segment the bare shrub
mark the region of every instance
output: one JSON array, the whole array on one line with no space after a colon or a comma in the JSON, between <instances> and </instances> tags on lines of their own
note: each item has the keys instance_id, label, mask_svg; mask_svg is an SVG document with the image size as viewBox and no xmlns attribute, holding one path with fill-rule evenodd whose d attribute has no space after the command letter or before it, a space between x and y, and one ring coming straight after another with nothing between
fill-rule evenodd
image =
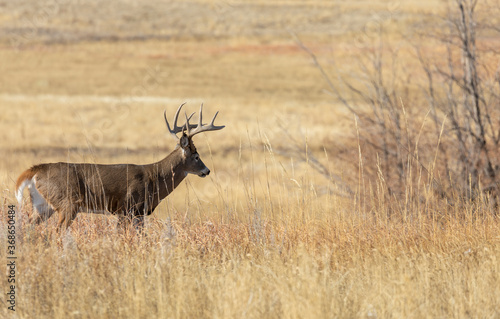
<instances>
[{"instance_id":1,"label":"bare shrub","mask_svg":"<svg viewBox=\"0 0 500 319\"><path fill-rule=\"evenodd\" d=\"M498 151L500 139L500 82L497 52L487 45L487 39L499 34L500 29L477 20L477 0L455 0L451 5L447 16L439 18L442 24L437 33L413 32L421 36L426 36L427 48L415 47L416 64L422 67L416 72L405 51L405 57L399 57L399 51L384 42L384 31L381 24L372 47L364 47L361 56L357 58L358 72L344 73L336 68L338 81L333 81L333 75L324 68L312 51L297 38L297 42L311 57L327 83L331 94L357 118L359 130L359 163L355 163L370 182L384 188L389 198L398 198L399 205L405 197L412 196L420 202L423 195L415 193L425 179L425 186L446 200L446 204L452 204L461 198L468 200L485 195L496 204L499 194L500 155ZM361 165L364 158L369 159L373 165ZM359 186L359 193L368 191ZM432 119L433 125L427 125L428 119ZM353 155L354 149L349 156L352 163Z\"/></svg>"},{"instance_id":2,"label":"bare shrub","mask_svg":"<svg viewBox=\"0 0 500 319\"><path fill-rule=\"evenodd\" d=\"M443 151L447 153L445 166L450 188L458 189L469 197L477 196L477 192L489 192L498 198L499 155L498 150L500 139L500 103L499 68L492 63L498 63L498 54L487 46L488 38L499 31L478 20L476 12L478 1L468 0L455 0L453 9L443 21L442 33L435 36L437 43L444 45L446 54L440 56L435 54L426 57L417 47L418 56L428 81L426 92L436 125L444 119L449 123L446 127L445 134L448 140Z\"/></svg>"}]
</instances>

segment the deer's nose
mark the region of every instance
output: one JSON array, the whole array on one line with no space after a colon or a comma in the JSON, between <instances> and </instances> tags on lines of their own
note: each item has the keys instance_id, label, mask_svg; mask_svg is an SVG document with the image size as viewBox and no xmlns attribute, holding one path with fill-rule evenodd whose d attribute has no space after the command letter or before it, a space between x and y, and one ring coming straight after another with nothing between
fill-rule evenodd
<instances>
[{"instance_id":1,"label":"deer's nose","mask_svg":"<svg viewBox=\"0 0 500 319\"><path fill-rule=\"evenodd\" d=\"M210 174L210 170L207 168L206 168L200 172L199 176L201 177L205 177L209 175Z\"/></svg>"}]
</instances>

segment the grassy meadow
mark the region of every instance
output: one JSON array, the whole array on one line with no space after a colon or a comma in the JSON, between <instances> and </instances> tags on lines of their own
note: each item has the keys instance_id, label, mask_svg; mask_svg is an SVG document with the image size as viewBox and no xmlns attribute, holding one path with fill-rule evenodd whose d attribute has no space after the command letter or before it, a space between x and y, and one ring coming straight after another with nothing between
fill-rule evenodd
<instances>
[{"instance_id":1,"label":"grassy meadow","mask_svg":"<svg viewBox=\"0 0 500 319\"><path fill-rule=\"evenodd\" d=\"M424 93L426 82L414 48L438 57L446 48L420 36L420 32L432 33L454 2L440 1L281 1L271 4L264 1L221 2L212 0L140 2L129 0L0 1L0 257L7 265L8 205L16 205L16 312L8 310L8 268L2 272L0 318L500 318L500 210L487 192L468 197L450 187L450 179L440 165L441 156L455 156L439 150L451 142L443 133L448 124L445 120L438 139L433 140L432 114ZM146 219L145 236L116 231L116 217L80 213L68 231L61 234L55 231L57 216L36 227L30 227L28 220L32 213L27 192L21 209L14 196L16 176L34 164L50 162L127 163L145 164L160 160L175 148L175 142L166 130L162 114L165 109L170 119L183 101L192 113L204 104L205 119L220 111L216 124L227 125L223 130L199 135L193 141L211 173L205 180L191 175ZM391 82L403 116L402 167L384 162L384 149L371 148L378 132L370 131L366 118L378 117L365 100L346 88L338 73L360 88L367 82L363 68L383 42L381 52L398 51L398 62L392 64L403 76L380 72ZM331 90L339 86L349 105L356 105L356 116ZM486 69L497 70L499 61L494 55L487 55ZM477 14L487 14L490 2L483 1ZM489 37L487 43L498 50L499 37ZM499 23L492 13L491 23Z\"/></svg>"}]
</instances>

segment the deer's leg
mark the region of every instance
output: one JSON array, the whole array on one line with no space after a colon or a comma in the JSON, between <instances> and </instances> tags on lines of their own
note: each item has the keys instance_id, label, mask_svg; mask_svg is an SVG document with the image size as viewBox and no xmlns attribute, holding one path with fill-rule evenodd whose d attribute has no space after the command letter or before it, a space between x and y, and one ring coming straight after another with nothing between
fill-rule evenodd
<instances>
[{"instance_id":1,"label":"deer's leg","mask_svg":"<svg viewBox=\"0 0 500 319\"><path fill-rule=\"evenodd\" d=\"M53 214L55 212L52 208L48 207L41 208L36 206L34 207L37 213L37 215L32 218L31 221L33 223L37 225L48 220Z\"/></svg>"},{"instance_id":2,"label":"deer's leg","mask_svg":"<svg viewBox=\"0 0 500 319\"><path fill-rule=\"evenodd\" d=\"M144 216L145 215L142 214L134 216L133 223L133 224L135 228L138 233L142 233L142 232L144 225Z\"/></svg>"},{"instance_id":3,"label":"deer's leg","mask_svg":"<svg viewBox=\"0 0 500 319\"><path fill-rule=\"evenodd\" d=\"M124 214L119 214L118 216L117 229L120 230L125 230L130 227L131 219L128 215Z\"/></svg>"},{"instance_id":4,"label":"deer's leg","mask_svg":"<svg viewBox=\"0 0 500 319\"><path fill-rule=\"evenodd\" d=\"M144 225L144 215L140 215L135 212L130 212L130 213L118 215L118 219L117 228L118 229L122 231L128 230L133 224L133 226L137 233L141 233Z\"/></svg>"},{"instance_id":5,"label":"deer's leg","mask_svg":"<svg viewBox=\"0 0 500 319\"><path fill-rule=\"evenodd\" d=\"M68 229L68 228L76 217L78 212L78 211L77 207L70 207L69 209L65 210L59 210L59 218L58 227L57 225L58 230Z\"/></svg>"}]
</instances>

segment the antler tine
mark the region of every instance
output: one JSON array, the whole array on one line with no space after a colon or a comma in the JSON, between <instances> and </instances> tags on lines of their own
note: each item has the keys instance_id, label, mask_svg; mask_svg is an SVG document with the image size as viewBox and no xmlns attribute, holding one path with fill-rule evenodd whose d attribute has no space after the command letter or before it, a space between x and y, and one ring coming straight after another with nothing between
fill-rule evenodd
<instances>
[{"instance_id":1,"label":"antler tine","mask_svg":"<svg viewBox=\"0 0 500 319\"><path fill-rule=\"evenodd\" d=\"M199 120L198 127L202 127L203 126L202 121L202 115L203 103L201 103L200 107L199 116Z\"/></svg>"},{"instance_id":2,"label":"antler tine","mask_svg":"<svg viewBox=\"0 0 500 319\"><path fill-rule=\"evenodd\" d=\"M194 112L188 117L186 112L185 114L186 120L186 124L183 126L183 130L186 129L189 137L190 134L190 130L191 128L195 128L195 126L190 124L189 125L189 121L191 118L195 113Z\"/></svg>"},{"instance_id":3,"label":"antler tine","mask_svg":"<svg viewBox=\"0 0 500 319\"><path fill-rule=\"evenodd\" d=\"M200 107L199 123L198 124L195 129L191 130L188 134L189 138L199 133L204 132L210 131L219 130L225 127L226 126L216 126L215 127L214 122L218 114L218 111L217 111L209 125L203 125L202 122L202 113L203 103Z\"/></svg>"},{"instance_id":4,"label":"antler tine","mask_svg":"<svg viewBox=\"0 0 500 319\"><path fill-rule=\"evenodd\" d=\"M167 119L166 113L166 109L164 112L164 117L167 127L168 130L171 135L177 139L179 138L177 136L175 130L172 130L170 127L169 123Z\"/></svg>"},{"instance_id":5,"label":"antler tine","mask_svg":"<svg viewBox=\"0 0 500 319\"><path fill-rule=\"evenodd\" d=\"M182 108L186 103L182 103L177 110L174 117L173 128L171 128L167 119L166 113L165 109L164 115L165 121L168 129L171 135L175 137L176 139L180 139L179 138L176 134L183 131L187 125L188 130L195 127L195 125L189 125L188 121L194 114L194 113L189 116L190 117L185 116L187 120L185 125L179 127L177 124L178 119L180 112Z\"/></svg>"},{"instance_id":6,"label":"antler tine","mask_svg":"<svg viewBox=\"0 0 500 319\"><path fill-rule=\"evenodd\" d=\"M214 116L210 124L212 126L214 126L214 122L219 112L220 111L217 111ZM220 130L221 129L225 127L226 126L221 126Z\"/></svg>"}]
</instances>

